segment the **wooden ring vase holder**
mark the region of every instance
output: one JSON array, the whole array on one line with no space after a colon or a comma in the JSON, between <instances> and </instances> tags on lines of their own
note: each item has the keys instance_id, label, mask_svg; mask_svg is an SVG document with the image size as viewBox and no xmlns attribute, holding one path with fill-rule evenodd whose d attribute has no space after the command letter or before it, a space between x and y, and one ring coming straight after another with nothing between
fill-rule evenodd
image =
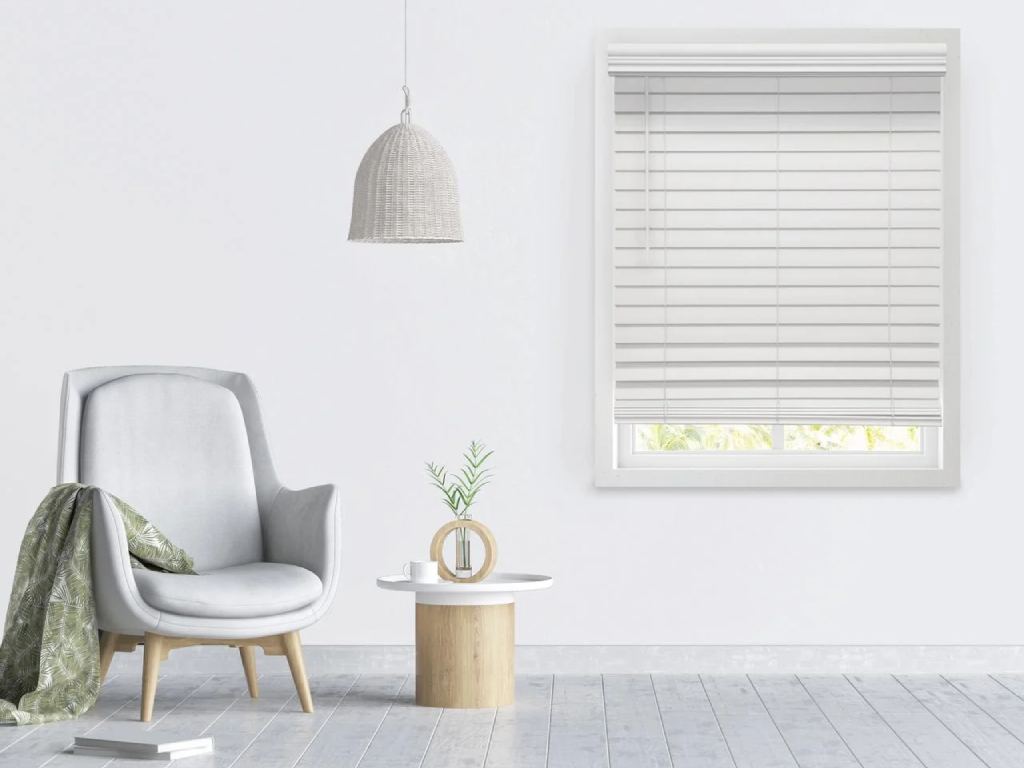
<instances>
[{"instance_id":1,"label":"wooden ring vase holder","mask_svg":"<svg viewBox=\"0 0 1024 768\"><path fill-rule=\"evenodd\" d=\"M435 534L430 545L430 559L438 562L438 574L442 579L453 582L472 583L481 581L491 574L496 564L497 554L497 546L496 541L490 529L478 521L470 519L465 520L457 519L444 524ZM480 570L468 577L458 577L449 569L443 558L444 554L444 543L447 537L455 530L461 528L468 529L476 533L483 542L485 550L485 559Z\"/></svg>"}]
</instances>

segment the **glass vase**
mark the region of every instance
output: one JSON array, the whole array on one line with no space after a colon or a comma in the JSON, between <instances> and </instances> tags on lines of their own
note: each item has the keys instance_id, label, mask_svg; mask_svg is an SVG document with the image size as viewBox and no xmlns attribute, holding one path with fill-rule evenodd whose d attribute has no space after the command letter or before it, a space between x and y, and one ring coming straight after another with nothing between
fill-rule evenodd
<instances>
[{"instance_id":1,"label":"glass vase","mask_svg":"<svg viewBox=\"0 0 1024 768\"><path fill-rule=\"evenodd\" d=\"M467 578L473 575L471 560L471 537L469 529L465 528L456 528L455 533L456 556L455 568L454 572L456 577L461 578Z\"/></svg>"}]
</instances>

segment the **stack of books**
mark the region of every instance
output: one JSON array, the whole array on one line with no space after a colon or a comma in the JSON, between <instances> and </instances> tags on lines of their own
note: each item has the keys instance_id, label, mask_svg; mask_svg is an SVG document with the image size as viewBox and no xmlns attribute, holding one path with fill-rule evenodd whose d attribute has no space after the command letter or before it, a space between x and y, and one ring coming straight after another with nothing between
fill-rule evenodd
<instances>
[{"instance_id":1,"label":"stack of books","mask_svg":"<svg viewBox=\"0 0 1024 768\"><path fill-rule=\"evenodd\" d=\"M73 749L74 754L82 754L117 758L146 759L169 761L187 757L209 754L213 753L213 738L209 736L202 736L191 738L182 738L180 733L173 733L157 730L144 730L138 727L129 727L117 729L109 728L85 735L76 736Z\"/></svg>"}]
</instances>

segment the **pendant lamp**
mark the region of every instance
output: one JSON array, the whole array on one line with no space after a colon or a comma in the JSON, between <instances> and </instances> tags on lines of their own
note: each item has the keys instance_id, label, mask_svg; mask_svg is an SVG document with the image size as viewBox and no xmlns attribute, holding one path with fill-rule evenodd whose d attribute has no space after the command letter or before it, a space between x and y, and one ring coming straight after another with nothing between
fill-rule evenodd
<instances>
[{"instance_id":1,"label":"pendant lamp","mask_svg":"<svg viewBox=\"0 0 1024 768\"><path fill-rule=\"evenodd\" d=\"M428 243L463 242L457 184L453 166L445 150L432 135L411 121L410 96L408 85L408 23L407 0L404 0L403 90L405 99L399 122L382 133L366 152L356 173L349 241L381 243Z\"/></svg>"}]
</instances>

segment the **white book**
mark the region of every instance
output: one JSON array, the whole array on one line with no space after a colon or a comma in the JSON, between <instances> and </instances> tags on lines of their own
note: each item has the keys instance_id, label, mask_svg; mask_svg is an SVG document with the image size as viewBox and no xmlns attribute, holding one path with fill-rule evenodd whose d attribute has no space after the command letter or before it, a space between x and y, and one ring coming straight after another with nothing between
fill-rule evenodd
<instances>
[{"instance_id":1,"label":"white book","mask_svg":"<svg viewBox=\"0 0 1024 768\"><path fill-rule=\"evenodd\" d=\"M73 749L74 754L108 757L116 757L136 759L147 759L163 761L171 761L183 758L214 753L212 746L208 746L186 749L180 749L143 754L112 747L92 747L75 745Z\"/></svg>"},{"instance_id":2,"label":"white book","mask_svg":"<svg viewBox=\"0 0 1024 768\"><path fill-rule=\"evenodd\" d=\"M181 732L157 729L149 730L135 726L126 725L101 728L87 734L75 736L75 747L100 748L107 750L115 750L120 754L136 757L163 756L171 752L196 749L213 750L213 739L209 736L189 737L183 738Z\"/></svg>"}]
</instances>

